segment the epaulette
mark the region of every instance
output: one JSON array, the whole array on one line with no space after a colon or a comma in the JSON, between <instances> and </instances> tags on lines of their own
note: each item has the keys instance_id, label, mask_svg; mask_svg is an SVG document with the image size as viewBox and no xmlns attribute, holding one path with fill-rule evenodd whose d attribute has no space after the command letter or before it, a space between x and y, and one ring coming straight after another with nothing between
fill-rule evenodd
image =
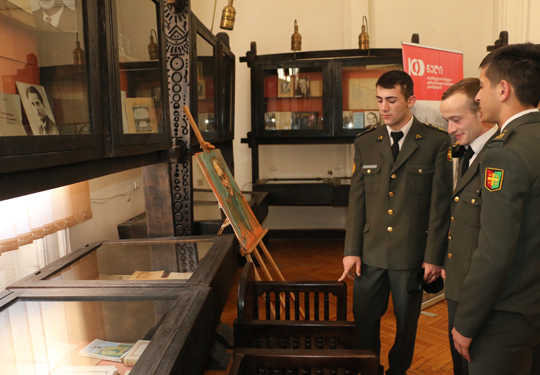
<instances>
[{"instance_id":1,"label":"epaulette","mask_svg":"<svg viewBox=\"0 0 540 375\"><path fill-rule=\"evenodd\" d=\"M429 127L440 131L446 134L447 134L447 130L444 129L435 125L427 123L424 124Z\"/></svg>"},{"instance_id":2,"label":"epaulette","mask_svg":"<svg viewBox=\"0 0 540 375\"><path fill-rule=\"evenodd\" d=\"M378 128L379 127L374 126L370 128L367 128L361 132L356 135L356 137L358 137L362 135L366 134Z\"/></svg>"},{"instance_id":3,"label":"epaulette","mask_svg":"<svg viewBox=\"0 0 540 375\"><path fill-rule=\"evenodd\" d=\"M488 144L493 145L490 147L495 147L504 145L504 143L509 137L513 132L513 128L505 128L499 135L492 139L490 143Z\"/></svg>"}]
</instances>

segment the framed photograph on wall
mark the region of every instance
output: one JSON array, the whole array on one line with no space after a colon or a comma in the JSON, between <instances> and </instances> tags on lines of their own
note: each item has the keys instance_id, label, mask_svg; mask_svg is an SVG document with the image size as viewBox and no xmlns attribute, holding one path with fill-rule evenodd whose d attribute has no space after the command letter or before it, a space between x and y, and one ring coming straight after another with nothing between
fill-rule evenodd
<instances>
[{"instance_id":1,"label":"framed photograph on wall","mask_svg":"<svg viewBox=\"0 0 540 375\"><path fill-rule=\"evenodd\" d=\"M126 98L125 101L128 126L128 133L132 134L147 133L158 133L158 127L154 103L154 99L150 97L148 98Z\"/></svg>"}]
</instances>

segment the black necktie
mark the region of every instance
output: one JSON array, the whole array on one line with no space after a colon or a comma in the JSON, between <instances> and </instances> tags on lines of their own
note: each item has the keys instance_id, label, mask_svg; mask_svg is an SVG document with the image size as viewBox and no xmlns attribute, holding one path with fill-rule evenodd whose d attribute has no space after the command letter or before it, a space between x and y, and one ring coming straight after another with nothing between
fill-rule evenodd
<instances>
[{"instance_id":1,"label":"black necktie","mask_svg":"<svg viewBox=\"0 0 540 375\"><path fill-rule=\"evenodd\" d=\"M391 147L394 161L397 159L400 150L399 147L399 141L403 136L403 132L401 131L397 131L399 132L391 132L391 136L393 140L393 143Z\"/></svg>"},{"instance_id":2,"label":"black necktie","mask_svg":"<svg viewBox=\"0 0 540 375\"><path fill-rule=\"evenodd\" d=\"M469 166L469 162L472 157L474 154L474 150L469 146L466 150L463 155L463 162L462 167L461 176L463 176L467 170Z\"/></svg>"}]
</instances>

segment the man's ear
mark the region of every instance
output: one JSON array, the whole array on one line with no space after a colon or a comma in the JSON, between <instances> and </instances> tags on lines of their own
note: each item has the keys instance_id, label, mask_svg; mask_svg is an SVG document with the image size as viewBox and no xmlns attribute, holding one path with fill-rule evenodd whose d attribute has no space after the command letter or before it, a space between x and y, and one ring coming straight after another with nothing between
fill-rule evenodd
<instances>
[{"instance_id":1,"label":"man's ear","mask_svg":"<svg viewBox=\"0 0 540 375\"><path fill-rule=\"evenodd\" d=\"M499 95L500 101L504 101L507 100L510 94L511 90L513 90L512 86L509 83L509 82L505 80L501 80L499 84Z\"/></svg>"},{"instance_id":2,"label":"man's ear","mask_svg":"<svg viewBox=\"0 0 540 375\"><path fill-rule=\"evenodd\" d=\"M409 103L407 104L408 108L412 108L416 102L416 97L415 95L411 95L408 99L407 102Z\"/></svg>"}]
</instances>

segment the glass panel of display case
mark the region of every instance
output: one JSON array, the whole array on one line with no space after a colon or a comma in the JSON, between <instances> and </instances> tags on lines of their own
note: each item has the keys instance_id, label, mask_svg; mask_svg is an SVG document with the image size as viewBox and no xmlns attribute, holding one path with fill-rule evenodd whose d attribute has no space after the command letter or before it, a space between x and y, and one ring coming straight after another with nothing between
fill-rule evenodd
<instances>
[{"instance_id":1,"label":"glass panel of display case","mask_svg":"<svg viewBox=\"0 0 540 375\"><path fill-rule=\"evenodd\" d=\"M215 47L202 36L198 33L196 37L197 53L197 81L198 125L204 137L204 132L213 132L217 131L217 122L215 110L215 58Z\"/></svg>"},{"instance_id":2,"label":"glass panel of display case","mask_svg":"<svg viewBox=\"0 0 540 375\"><path fill-rule=\"evenodd\" d=\"M120 244L103 244L79 259L49 276L44 280L122 280L137 281L160 280L188 280L213 244L213 241L200 241L194 242L179 241L175 242L129 244L128 246Z\"/></svg>"},{"instance_id":3,"label":"glass panel of display case","mask_svg":"<svg viewBox=\"0 0 540 375\"><path fill-rule=\"evenodd\" d=\"M316 130L325 128L325 122L323 114L323 77L322 66L313 68L295 68L266 70L264 78L265 116L264 130L268 131L277 130Z\"/></svg>"},{"instance_id":4,"label":"glass panel of display case","mask_svg":"<svg viewBox=\"0 0 540 375\"><path fill-rule=\"evenodd\" d=\"M3 374L33 374L40 375L97 374L105 375L124 374L132 368L167 315L175 306L177 299L170 295L141 298L142 297L125 297L114 300L101 297L87 297L18 299L0 310L0 360ZM139 351L138 357L134 351Z\"/></svg>"},{"instance_id":5,"label":"glass panel of display case","mask_svg":"<svg viewBox=\"0 0 540 375\"><path fill-rule=\"evenodd\" d=\"M83 0L0 0L0 33L2 37L0 41L0 136L53 135L73 135L94 133L89 118L88 73L86 56L87 46L83 19L84 5Z\"/></svg>"},{"instance_id":6,"label":"glass panel of display case","mask_svg":"<svg viewBox=\"0 0 540 375\"><path fill-rule=\"evenodd\" d=\"M401 65L391 64L387 65L342 66L342 84L343 112L342 121L343 130L358 130L378 126L381 122L380 114L378 110L375 85L379 77L385 72L391 70L402 69Z\"/></svg>"},{"instance_id":7,"label":"glass panel of display case","mask_svg":"<svg viewBox=\"0 0 540 375\"><path fill-rule=\"evenodd\" d=\"M155 2L151 0L116 0L116 12L117 38L120 69L120 89L123 125L123 134L161 133L165 131L162 119L163 115L161 58L158 35L157 12L158 8Z\"/></svg>"}]
</instances>

